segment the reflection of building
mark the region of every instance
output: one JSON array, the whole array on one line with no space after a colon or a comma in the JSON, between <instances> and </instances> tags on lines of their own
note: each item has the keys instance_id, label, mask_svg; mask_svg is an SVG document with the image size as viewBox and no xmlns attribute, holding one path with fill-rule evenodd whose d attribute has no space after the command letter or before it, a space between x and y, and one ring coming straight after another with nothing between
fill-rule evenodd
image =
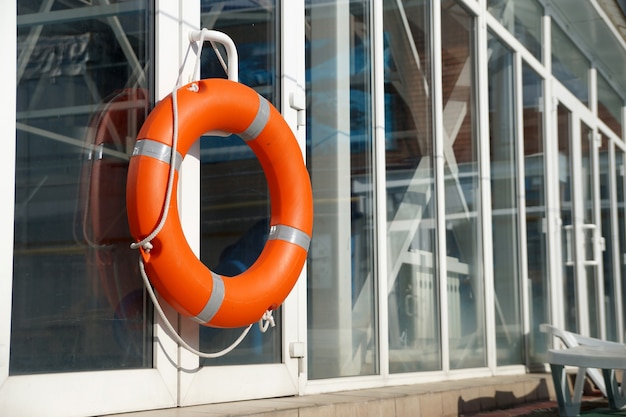
<instances>
[{"instance_id":1,"label":"reflection of building","mask_svg":"<svg viewBox=\"0 0 626 417\"><path fill-rule=\"evenodd\" d=\"M17 137L7 143L3 180L8 210L4 217L0 287L0 415L85 415L324 392L543 369L549 341L537 325L548 322L595 337L624 341L626 220L624 203L624 117L626 41L618 34L626 19L614 0L485 0L401 1L295 0L182 2L18 0L16 9L6 5L3 52L13 73L2 101L4 137ZM141 288L124 223L124 172L145 107L170 93L188 46L186 33L200 25L228 33L238 46L241 80L279 107L299 140L311 176L315 203L314 235L307 267L292 295L277 313L277 327L266 335L254 330L240 347L222 359L200 359L178 348L159 322ZM255 261L265 239L271 211L263 171L246 144L236 137L205 136L183 164L179 201L189 243L208 266L226 275L235 275ZM241 330L205 329L168 311L184 339L206 351L220 350L236 338ZM218 57L207 42L200 61L202 77L224 77ZM51 393L40 406L29 400L33 391ZM73 405L59 399L69 390L79 399ZM110 101L127 93L137 93L134 100ZM188 62L182 77L186 80L194 64Z\"/></svg>"}]
</instances>

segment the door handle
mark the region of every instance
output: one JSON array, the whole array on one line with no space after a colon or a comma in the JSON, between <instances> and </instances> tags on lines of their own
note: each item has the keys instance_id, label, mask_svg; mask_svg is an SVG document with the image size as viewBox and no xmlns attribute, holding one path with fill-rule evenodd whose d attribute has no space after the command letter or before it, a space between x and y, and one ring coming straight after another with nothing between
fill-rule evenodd
<instances>
[{"instance_id":1,"label":"door handle","mask_svg":"<svg viewBox=\"0 0 626 417\"><path fill-rule=\"evenodd\" d=\"M570 266L574 266L574 261L572 255L572 238L573 224L562 226L565 233L565 265Z\"/></svg>"}]
</instances>

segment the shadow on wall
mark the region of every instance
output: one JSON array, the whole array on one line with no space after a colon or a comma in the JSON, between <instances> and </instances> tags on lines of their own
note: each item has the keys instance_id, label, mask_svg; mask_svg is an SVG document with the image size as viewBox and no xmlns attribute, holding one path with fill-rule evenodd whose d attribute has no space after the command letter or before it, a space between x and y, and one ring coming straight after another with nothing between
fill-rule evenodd
<instances>
[{"instance_id":1,"label":"shadow on wall","mask_svg":"<svg viewBox=\"0 0 626 417\"><path fill-rule=\"evenodd\" d=\"M511 408L525 404L540 401L546 401L554 398L552 384L545 379L541 379L537 384L535 388L528 392L517 384L508 384L511 390L498 389L494 386L485 386L483 390L479 388L471 390L479 394L472 398L471 393L465 390L462 391L458 399L458 416L469 415L483 411L497 410ZM491 390L493 392L488 393L484 390ZM501 388L508 388L506 384ZM519 396L520 392L527 392Z\"/></svg>"}]
</instances>

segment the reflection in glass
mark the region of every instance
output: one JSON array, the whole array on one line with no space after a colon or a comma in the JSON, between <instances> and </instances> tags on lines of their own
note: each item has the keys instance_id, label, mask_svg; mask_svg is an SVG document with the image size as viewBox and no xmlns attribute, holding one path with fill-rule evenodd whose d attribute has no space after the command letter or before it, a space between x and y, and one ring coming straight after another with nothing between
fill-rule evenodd
<instances>
[{"instance_id":1,"label":"reflection in glass","mask_svg":"<svg viewBox=\"0 0 626 417\"><path fill-rule=\"evenodd\" d=\"M212 271L225 276L235 276L247 270L257 258L265 244L269 230L270 205L266 179L260 164L252 151L238 135L226 137L203 137L200 142L201 204L201 259ZM240 82L254 89L278 107L279 87L277 80L278 67L277 10L275 1L264 2L264 6L248 3L202 0L201 5L203 27L224 32L233 39L237 47L239 58L239 76ZM282 340L281 309L274 312L276 326L263 334L255 324L242 343L228 355L215 359L199 359L202 366L280 363ZM219 351L229 346L241 333L243 329L218 329L200 326L200 350L210 352ZM215 51L208 44L203 48L201 74L202 78L227 78ZM226 52L220 48L222 57L226 57Z\"/></svg>"},{"instance_id":2,"label":"reflection in glass","mask_svg":"<svg viewBox=\"0 0 626 417\"><path fill-rule=\"evenodd\" d=\"M545 356L548 346L548 338L539 329L540 323L550 323L549 306L549 282L547 260L547 246L545 226L546 213L545 190L545 163L543 122L543 81L527 64L522 65L523 92L524 169L525 175L526 231L529 306L530 314L531 332L529 336L529 356L531 363L541 364L545 363Z\"/></svg>"},{"instance_id":3,"label":"reflection in glass","mask_svg":"<svg viewBox=\"0 0 626 417\"><path fill-rule=\"evenodd\" d=\"M148 40L148 2L134 2L137 8L120 15L110 14L105 6L89 6L84 2L75 3L78 13L68 13L62 23L50 21L35 25L29 23L47 15L30 1L18 1L18 55L14 260L11 334L10 375L24 374L152 367L151 305L145 294L137 266L137 252L129 249L131 239L126 219L125 195L126 173L135 138L149 107L147 60Z\"/></svg>"},{"instance_id":4,"label":"reflection in glass","mask_svg":"<svg viewBox=\"0 0 626 417\"><path fill-rule=\"evenodd\" d=\"M551 30L552 52L552 71L554 76L578 98L584 104L589 105L589 75L590 63L580 50L558 25L552 23Z\"/></svg>"},{"instance_id":5,"label":"reflection in glass","mask_svg":"<svg viewBox=\"0 0 626 417\"><path fill-rule=\"evenodd\" d=\"M599 149L600 200L601 232L605 247L602 253L603 259L603 275L606 336L607 340L617 341L618 333L616 316L617 312L615 285L616 278L615 273L614 245L619 246L619 242L613 239L613 219L611 213L611 197L614 192L611 186L611 169L609 154L609 141L607 137L602 134L601 141L601 145Z\"/></svg>"},{"instance_id":6,"label":"reflection in glass","mask_svg":"<svg viewBox=\"0 0 626 417\"><path fill-rule=\"evenodd\" d=\"M517 173L514 93L513 88L514 80L513 53L496 38L489 33L488 43L489 55L488 67L489 91L489 115L492 221L493 263L495 298L497 364L502 365L519 364L523 362L522 353L523 343L522 332L520 280L519 276L518 241L519 213L517 189L518 178Z\"/></svg>"},{"instance_id":7,"label":"reflection in glass","mask_svg":"<svg viewBox=\"0 0 626 417\"><path fill-rule=\"evenodd\" d=\"M478 143L475 123L474 67L474 19L453 0L444 0L441 5L442 11L443 126L446 221L447 277L450 357L450 369L485 366L486 360L484 322L484 282L481 261L481 238L479 232L480 193L479 184Z\"/></svg>"},{"instance_id":8,"label":"reflection in glass","mask_svg":"<svg viewBox=\"0 0 626 417\"><path fill-rule=\"evenodd\" d=\"M624 101L622 99L603 76L598 71L597 76L597 108L598 116L618 137L622 137L622 109L624 105Z\"/></svg>"},{"instance_id":9,"label":"reflection in glass","mask_svg":"<svg viewBox=\"0 0 626 417\"><path fill-rule=\"evenodd\" d=\"M436 277L435 204L433 157L430 37L430 1L384 1L385 56L389 58L385 65L385 146L386 150L388 267L389 285L389 366L391 372L409 372L441 369L441 358L438 298L439 288ZM412 43L416 49L414 59L405 59L410 53Z\"/></svg>"},{"instance_id":10,"label":"reflection in glass","mask_svg":"<svg viewBox=\"0 0 626 417\"><path fill-rule=\"evenodd\" d=\"M559 202L562 228L561 233L561 243L563 268L562 272L563 282L563 297L565 326L566 330L578 332L577 308L576 304L577 298L574 267L575 261L573 219L572 193L571 150L571 113L560 103L557 108L557 121L559 184Z\"/></svg>"},{"instance_id":11,"label":"reflection in glass","mask_svg":"<svg viewBox=\"0 0 626 417\"><path fill-rule=\"evenodd\" d=\"M374 248L373 147L371 101L371 47L370 2L338 0L318 1L306 0L306 22L307 155L313 190L315 219L308 266L308 377L314 379L378 373L378 346L375 304Z\"/></svg>"},{"instance_id":12,"label":"reflection in glass","mask_svg":"<svg viewBox=\"0 0 626 417\"><path fill-rule=\"evenodd\" d=\"M520 41L538 60L542 60L542 26L543 6L536 0L488 0L488 11Z\"/></svg>"}]
</instances>

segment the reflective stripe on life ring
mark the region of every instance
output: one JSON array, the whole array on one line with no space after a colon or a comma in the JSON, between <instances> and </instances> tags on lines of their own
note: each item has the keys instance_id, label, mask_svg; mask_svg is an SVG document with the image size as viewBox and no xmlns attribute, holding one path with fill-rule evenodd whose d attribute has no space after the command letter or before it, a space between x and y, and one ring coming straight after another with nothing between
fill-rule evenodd
<instances>
[{"instance_id":1,"label":"reflective stripe on life ring","mask_svg":"<svg viewBox=\"0 0 626 417\"><path fill-rule=\"evenodd\" d=\"M249 269L234 277L220 276L201 263L187 243L180 222L176 196L178 171L176 171L168 216L161 231L151 242L153 246L149 253L142 251L146 271L152 283L161 296L181 314L207 326L230 328L245 326L260 320L266 310L276 309L285 299L297 281L306 259L312 231L313 206L310 180L297 142L291 130L278 111L266 100L250 88L232 81L220 79L198 80L196 90L184 87L177 91L179 131L176 161L177 169L193 143L207 131L224 131L239 135L255 153L265 173L269 190L271 210L269 237L260 255ZM138 241L149 235L159 222L165 198L171 155L173 120L172 100L170 95L160 102L149 115L139 133L130 163L127 186L127 207L129 224L133 237Z\"/></svg>"}]
</instances>

